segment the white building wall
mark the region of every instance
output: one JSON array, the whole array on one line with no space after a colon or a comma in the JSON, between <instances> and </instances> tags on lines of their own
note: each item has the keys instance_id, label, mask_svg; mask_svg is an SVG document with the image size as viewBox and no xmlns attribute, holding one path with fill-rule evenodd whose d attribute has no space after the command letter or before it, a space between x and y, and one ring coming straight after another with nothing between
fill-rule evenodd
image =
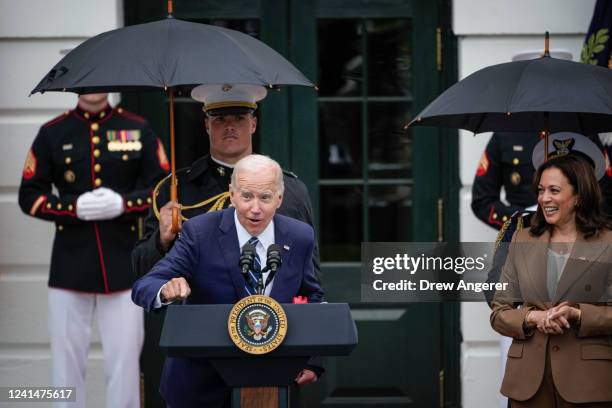
<instances>
[{"instance_id":1,"label":"white building wall","mask_svg":"<svg viewBox=\"0 0 612 408\"><path fill-rule=\"evenodd\" d=\"M548 30L551 35L550 47L567 49L573 53L574 60L578 60L584 36L588 28L595 4L595 0L453 0L453 29L458 38L459 77L463 78L486 66L509 61L514 53L529 49L543 49L543 33ZM489 326L489 310L486 304L463 303L461 314L461 323L463 338L461 362L462 368L462 399L464 408L491 408L499 406L499 387L501 376L501 363L499 347L499 337ZM462 131L460 135L460 175L463 186L460 197L461 240L468 242L493 241L497 232L480 221L473 215L470 207L473 178L481 155L490 137L490 133L475 135Z\"/></svg>"},{"instance_id":2,"label":"white building wall","mask_svg":"<svg viewBox=\"0 0 612 408\"><path fill-rule=\"evenodd\" d=\"M0 136L0 223L2 230L0 237L0 386L50 386L50 350L47 329L47 279L54 228L54 224L25 216L17 206L17 193L26 154L40 125L76 105L76 95L52 93L28 97L30 91L46 73L62 56L61 51L72 48L93 35L121 26L123 21L121 0L0 0ZM89 392L88 407L105 407L105 388L101 346L96 333L91 348L87 379ZM45 407L50 405L19 403L23 406ZM0 407L10 407L9 403L0 403Z\"/></svg>"}]
</instances>

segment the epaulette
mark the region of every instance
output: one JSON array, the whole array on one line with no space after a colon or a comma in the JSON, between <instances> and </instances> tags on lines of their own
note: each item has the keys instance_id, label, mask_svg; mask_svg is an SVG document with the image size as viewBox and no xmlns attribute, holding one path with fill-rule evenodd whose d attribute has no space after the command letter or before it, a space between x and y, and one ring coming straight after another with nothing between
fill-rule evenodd
<instances>
[{"instance_id":1,"label":"epaulette","mask_svg":"<svg viewBox=\"0 0 612 408\"><path fill-rule=\"evenodd\" d=\"M283 174L291 178L298 179L298 176L294 173L288 170L283 169Z\"/></svg>"},{"instance_id":2,"label":"epaulette","mask_svg":"<svg viewBox=\"0 0 612 408\"><path fill-rule=\"evenodd\" d=\"M121 107L117 107L119 108L116 108L116 112L121 115L128 119L130 119L140 123L144 123L147 121L144 117L128 111Z\"/></svg>"},{"instance_id":3,"label":"epaulette","mask_svg":"<svg viewBox=\"0 0 612 408\"><path fill-rule=\"evenodd\" d=\"M70 114L70 111L67 111L42 125L43 128L46 128L56 124L62 121L67 118Z\"/></svg>"}]
</instances>

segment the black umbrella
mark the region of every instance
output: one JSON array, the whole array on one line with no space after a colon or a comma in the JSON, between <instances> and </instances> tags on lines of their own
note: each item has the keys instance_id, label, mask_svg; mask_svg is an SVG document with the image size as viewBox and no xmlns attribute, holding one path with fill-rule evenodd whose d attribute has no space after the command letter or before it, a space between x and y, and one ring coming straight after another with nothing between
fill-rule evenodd
<instances>
[{"instance_id":1,"label":"black umbrella","mask_svg":"<svg viewBox=\"0 0 612 408\"><path fill-rule=\"evenodd\" d=\"M139 91L175 88L186 91L200 84L220 84L227 83L260 85L270 87L281 85L314 86L307 78L280 54L262 42L246 34L233 30L215 26L184 21L170 17L163 20L120 28L100 34L87 40L71 51L51 69L31 92L68 91L80 93Z\"/></svg>"},{"instance_id":2,"label":"black umbrella","mask_svg":"<svg viewBox=\"0 0 612 408\"><path fill-rule=\"evenodd\" d=\"M472 74L454 85L440 95L407 125L437 126L464 129L477 133L492 131L525 132L530 131L543 131L548 132L571 131L586 134L591 134L612 131L612 70L597 66L551 58L546 44L544 55L538 59L505 63L484 68Z\"/></svg>"},{"instance_id":3,"label":"black umbrella","mask_svg":"<svg viewBox=\"0 0 612 408\"><path fill-rule=\"evenodd\" d=\"M227 83L260 85L271 88L283 85L314 86L306 77L281 55L259 40L240 32L220 27L183 21L172 17L172 0L168 4L168 18L155 22L125 27L100 34L87 40L71 51L50 70L31 93L51 91L68 91L80 94L102 92L120 92L164 89L169 95L171 177L171 199L177 202L174 135L174 91L187 92L199 84L222 84ZM173 216L173 230L178 232L178 211Z\"/></svg>"}]
</instances>

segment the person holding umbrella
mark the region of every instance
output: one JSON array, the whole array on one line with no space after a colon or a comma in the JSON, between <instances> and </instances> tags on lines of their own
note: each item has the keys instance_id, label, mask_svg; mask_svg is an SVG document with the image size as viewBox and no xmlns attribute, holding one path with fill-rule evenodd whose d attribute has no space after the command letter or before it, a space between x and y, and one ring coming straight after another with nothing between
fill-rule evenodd
<instances>
[{"instance_id":1,"label":"person holding umbrella","mask_svg":"<svg viewBox=\"0 0 612 408\"><path fill-rule=\"evenodd\" d=\"M612 256L612 224L603 216L601 206L601 192L594 174L601 175L605 165L599 149L569 154L567 147L577 143L570 133L565 133L563 138L555 140L556 151L550 155L550 159L539 166L534 183L538 197L538 208L530 228L517 231L514 235L502 273L501 281L509 284L509 290L497 292L492 302L491 325L499 333L513 338L501 391L510 398L512 407L609 407L612 401L612 390L609 385L612 377L612 348L607 340L612 333L612 304L610 300ZM545 146L540 146L540 154Z\"/></svg>"},{"instance_id":2,"label":"person holding umbrella","mask_svg":"<svg viewBox=\"0 0 612 408\"><path fill-rule=\"evenodd\" d=\"M169 164L160 141L143 118L120 108L111 108L106 93L81 95L76 108L61 115L42 126L27 155L19 191L19 205L25 214L55 223L56 230L51 260L48 297L49 328L52 358L52 386L76 388L76 403L65 403L71 407L85 407L85 376L92 321L96 316L102 343L107 384L107 407L140 408L139 364L138 360L143 340L143 315L130 301L130 289L136 278L129 261L129 255L139 233L139 219L145 215L151 205L151 189L169 170Z\"/></svg>"}]
</instances>

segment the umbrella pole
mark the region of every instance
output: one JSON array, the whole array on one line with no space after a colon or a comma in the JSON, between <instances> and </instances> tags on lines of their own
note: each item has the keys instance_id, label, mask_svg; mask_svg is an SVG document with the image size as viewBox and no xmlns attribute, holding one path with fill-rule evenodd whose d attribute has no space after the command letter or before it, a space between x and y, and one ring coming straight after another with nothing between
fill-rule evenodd
<instances>
[{"instance_id":1,"label":"umbrella pole","mask_svg":"<svg viewBox=\"0 0 612 408\"><path fill-rule=\"evenodd\" d=\"M548 161L548 153L549 131L550 128L549 123L549 112L544 112L544 120L545 124L544 129L544 150L543 148L544 154L544 162ZM545 34L544 57L550 57L549 48L549 32L547 30Z\"/></svg>"},{"instance_id":2,"label":"umbrella pole","mask_svg":"<svg viewBox=\"0 0 612 408\"><path fill-rule=\"evenodd\" d=\"M170 133L171 178L170 191L170 200L174 202L178 202L177 183L176 177L175 154L175 143L174 120L174 93L172 88L168 88L169 102L169 111ZM177 208L172 208L172 231L175 235L179 230L178 220L179 222L179 212Z\"/></svg>"},{"instance_id":3,"label":"umbrella pole","mask_svg":"<svg viewBox=\"0 0 612 408\"><path fill-rule=\"evenodd\" d=\"M550 127L549 126L549 112L544 112L544 120L545 124L544 133L544 150L543 148L544 154L544 161L545 163L548 159L548 155L549 131Z\"/></svg>"},{"instance_id":4,"label":"umbrella pole","mask_svg":"<svg viewBox=\"0 0 612 408\"><path fill-rule=\"evenodd\" d=\"M176 175L175 155L174 108L174 93L172 87L168 88L169 100L169 109L170 143L171 167L170 201L178 202L177 184ZM172 210L172 221L171 230L175 235L179 230L178 220L179 222L179 213L178 209L174 208ZM173 11L173 0L168 0L167 5L168 17L172 17Z\"/></svg>"}]
</instances>

